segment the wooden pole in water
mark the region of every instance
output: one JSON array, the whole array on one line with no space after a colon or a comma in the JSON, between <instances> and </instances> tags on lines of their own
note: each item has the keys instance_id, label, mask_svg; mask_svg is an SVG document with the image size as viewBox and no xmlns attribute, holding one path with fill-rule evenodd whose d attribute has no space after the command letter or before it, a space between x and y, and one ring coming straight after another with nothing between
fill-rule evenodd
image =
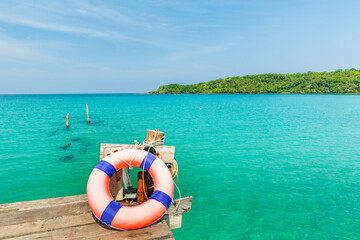
<instances>
[{"instance_id":1,"label":"wooden pole in water","mask_svg":"<svg viewBox=\"0 0 360 240\"><path fill-rule=\"evenodd\" d=\"M66 119L66 128L69 128L69 114L67 114Z\"/></svg>"},{"instance_id":2,"label":"wooden pole in water","mask_svg":"<svg viewBox=\"0 0 360 240\"><path fill-rule=\"evenodd\" d=\"M87 123L90 123L89 113L88 108L88 104L86 104L87 120Z\"/></svg>"}]
</instances>

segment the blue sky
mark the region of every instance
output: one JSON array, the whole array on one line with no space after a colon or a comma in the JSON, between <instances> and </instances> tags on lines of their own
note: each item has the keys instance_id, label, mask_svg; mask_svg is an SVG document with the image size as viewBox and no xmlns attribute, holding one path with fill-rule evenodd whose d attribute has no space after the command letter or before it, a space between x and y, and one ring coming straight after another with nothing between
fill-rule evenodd
<instances>
[{"instance_id":1,"label":"blue sky","mask_svg":"<svg viewBox=\"0 0 360 240\"><path fill-rule=\"evenodd\" d=\"M157 89L161 85L172 83L191 84L226 77L265 73L290 73L312 71L329 71L341 68L360 68L360 1L290 0L217 1L213 0L150 1L98 1L78 0L49 1L40 0L28 1L1 0L0 5L0 94L65 93L121 93L144 92Z\"/></svg>"}]
</instances>

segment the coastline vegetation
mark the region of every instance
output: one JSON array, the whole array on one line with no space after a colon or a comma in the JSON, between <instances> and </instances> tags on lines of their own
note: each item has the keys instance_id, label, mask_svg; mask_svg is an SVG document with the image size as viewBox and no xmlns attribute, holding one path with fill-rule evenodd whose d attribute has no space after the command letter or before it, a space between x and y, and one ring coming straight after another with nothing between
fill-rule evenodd
<instances>
[{"instance_id":1,"label":"coastline vegetation","mask_svg":"<svg viewBox=\"0 0 360 240\"><path fill-rule=\"evenodd\" d=\"M252 75L231 77L222 79L218 79L197 84L186 85L172 84L160 86L158 90L149 92L152 94L223 94L238 93L243 94L282 93L296 93L300 94L309 93L360 93L360 70L352 68L343 70L341 69L330 72L314 72L287 74L276 74L272 73L266 74Z\"/></svg>"}]
</instances>

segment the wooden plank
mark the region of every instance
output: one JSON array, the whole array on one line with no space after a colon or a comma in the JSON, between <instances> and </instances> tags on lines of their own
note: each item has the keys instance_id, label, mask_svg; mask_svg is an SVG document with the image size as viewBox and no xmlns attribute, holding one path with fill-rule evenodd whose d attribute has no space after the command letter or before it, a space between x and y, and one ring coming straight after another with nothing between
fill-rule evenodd
<instances>
[{"instance_id":1,"label":"wooden plank","mask_svg":"<svg viewBox=\"0 0 360 240\"><path fill-rule=\"evenodd\" d=\"M48 231L52 231L65 228L89 224L94 224L94 219L91 213L84 214L71 216L62 216L50 219L34 220L36 221L14 224L10 225L0 226L0 239L26 235L35 233L39 233Z\"/></svg>"},{"instance_id":2,"label":"wooden plank","mask_svg":"<svg viewBox=\"0 0 360 240\"><path fill-rule=\"evenodd\" d=\"M44 199L30 201L18 202L3 204L0 205L0 213L5 211L18 210L22 210L32 208L44 207L57 206L64 204L77 202L82 201L87 201L86 193L81 195L70 196Z\"/></svg>"},{"instance_id":3,"label":"wooden plank","mask_svg":"<svg viewBox=\"0 0 360 240\"><path fill-rule=\"evenodd\" d=\"M168 211L167 214L180 214L188 212L191 210L192 202L193 198L192 196L188 196L183 198L174 200L170 206Z\"/></svg>"},{"instance_id":4,"label":"wooden plank","mask_svg":"<svg viewBox=\"0 0 360 240\"><path fill-rule=\"evenodd\" d=\"M121 232L120 236L119 232L113 231L112 232L105 235L105 234L99 237L100 236L92 236L87 239L94 239L115 240L119 239L130 240L139 239L164 240L170 240L174 239L173 235L167 224L163 221L162 221L155 224L145 228L136 230L126 231Z\"/></svg>"},{"instance_id":5,"label":"wooden plank","mask_svg":"<svg viewBox=\"0 0 360 240\"><path fill-rule=\"evenodd\" d=\"M101 143L100 152L100 158L103 159L107 154L112 153L117 150L119 151L127 149L134 149L136 145L132 144L117 144ZM160 146L154 146L156 150L159 155L159 158L166 163L172 163L174 162L175 152L175 146L162 145Z\"/></svg>"},{"instance_id":6,"label":"wooden plank","mask_svg":"<svg viewBox=\"0 0 360 240\"><path fill-rule=\"evenodd\" d=\"M130 177L127 171L127 168L123 168L122 170L123 176L123 181L125 189L130 188L132 188L132 184L130 178Z\"/></svg>"},{"instance_id":7,"label":"wooden plank","mask_svg":"<svg viewBox=\"0 0 360 240\"><path fill-rule=\"evenodd\" d=\"M156 146L155 148L157 152L160 155L158 156L163 162L168 163L172 163L174 162L175 154L175 146L171 146L163 145L161 146Z\"/></svg>"},{"instance_id":8,"label":"wooden plank","mask_svg":"<svg viewBox=\"0 0 360 240\"><path fill-rule=\"evenodd\" d=\"M171 230L172 229L176 229L181 228L182 224L182 214L168 215L166 214L164 217L164 219Z\"/></svg>"},{"instance_id":9,"label":"wooden plank","mask_svg":"<svg viewBox=\"0 0 360 240\"><path fill-rule=\"evenodd\" d=\"M0 239L116 239L173 239L173 236L169 228L164 221L159 222L143 229L127 231L118 231L113 229L109 229L94 218L88 205L85 194L76 196L54 199L49 199L0 205L1 208L7 210L0 212Z\"/></svg>"},{"instance_id":10,"label":"wooden plank","mask_svg":"<svg viewBox=\"0 0 360 240\"><path fill-rule=\"evenodd\" d=\"M100 160L104 158L107 154L112 153L116 150L121 151L119 150L130 149L134 149L135 145L133 144L117 144L105 143L101 143L100 148Z\"/></svg>"},{"instance_id":11,"label":"wooden plank","mask_svg":"<svg viewBox=\"0 0 360 240\"><path fill-rule=\"evenodd\" d=\"M78 195L76 196L47 199L7 204L0 205L1 209L7 209L0 212L0 238L23 235L36 232L49 231L56 229L90 223L94 222L91 211L87 202L86 195Z\"/></svg>"},{"instance_id":12,"label":"wooden plank","mask_svg":"<svg viewBox=\"0 0 360 240\"><path fill-rule=\"evenodd\" d=\"M32 222L40 220L52 219L53 218L68 216L79 215L92 212L91 211L86 200L81 202L71 203L64 204L60 206L56 206L33 208L24 210L16 211L12 211L4 212L0 213L0 226Z\"/></svg>"},{"instance_id":13,"label":"wooden plank","mask_svg":"<svg viewBox=\"0 0 360 240\"><path fill-rule=\"evenodd\" d=\"M123 200L123 190L122 179L122 175L123 171L118 171L111 177L109 185L110 194L111 193L113 198L117 201L119 201Z\"/></svg>"},{"instance_id":14,"label":"wooden plank","mask_svg":"<svg viewBox=\"0 0 360 240\"><path fill-rule=\"evenodd\" d=\"M193 197L189 196L190 197L186 197L179 199L173 201L169 209L165 215L164 214L164 219L170 228L170 229L174 229L181 228L182 224L182 214L190 211L192 203Z\"/></svg>"},{"instance_id":15,"label":"wooden plank","mask_svg":"<svg viewBox=\"0 0 360 240\"><path fill-rule=\"evenodd\" d=\"M20 240L29 239L50 239L54 240L61 239L102 239L106 240L115 239L121 239L125 240L129 239L163 239L165 240L170 239L174 239L172 233L165 222L160 222L145 228L128 231L120 231L113 229L109 229L101 226L96 223L85 225L60 229L52 231L48 231L10 238L6 239Z\"/></svg>"}]
</instances>

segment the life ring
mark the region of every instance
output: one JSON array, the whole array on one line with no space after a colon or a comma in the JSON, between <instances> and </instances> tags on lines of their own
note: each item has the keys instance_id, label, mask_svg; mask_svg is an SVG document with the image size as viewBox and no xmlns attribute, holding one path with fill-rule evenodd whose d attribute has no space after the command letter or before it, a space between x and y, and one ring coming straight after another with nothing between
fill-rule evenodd
<instances>
[{"instance_id":1,"label":"life ring","mask_svg":"<svg viewBox=\"0 0 360 240\"><path fill-rule=\"evenodd\" d=\"M88 202L92 211L96 218L106 225L116 229L123 230L136 229L148 226L161 218L166 212L172 202L174 190L173 182L171 174L164 162L152 154L142 150L123 150L107 156L97 164L90 174L87 185L87 194ZM154 185L154 192L148 201L136 206L123 206L114 200L109 190L109 184L111 176L117 171L125 167L138 167L143 168L148 171L153 179Z\"/></svg>"}]
</instances>

